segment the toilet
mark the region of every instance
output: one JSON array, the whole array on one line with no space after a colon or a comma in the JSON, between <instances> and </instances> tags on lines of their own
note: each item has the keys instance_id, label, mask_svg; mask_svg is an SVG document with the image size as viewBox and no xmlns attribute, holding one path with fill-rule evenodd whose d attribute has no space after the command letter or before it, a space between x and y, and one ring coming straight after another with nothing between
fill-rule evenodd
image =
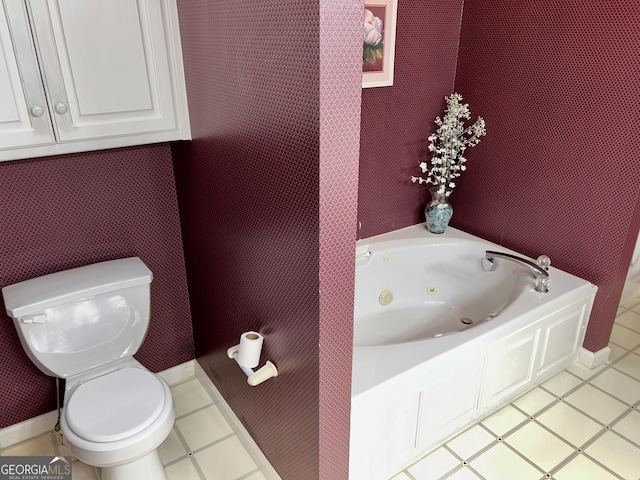
<instances>
[{"instance_id":1,"label":"toilet","mask_svg":"<svg viewBox=\"0 0 640 480\"><path fill-rule=\"evenodd\" d=\"M4 287L2 291L7 313L12 317L24 350L36 366L47 375L65 379L64 403L60 421L62 433L73 455L83 462L101 468L101 480L162 480L166 477L157 449L171 432L176 416L170 388L163 379L148 370L133 358L145 338L150 316L150 285L153 274L138 257L104 262L47 275Z\"/></svg>"}]
</instances>

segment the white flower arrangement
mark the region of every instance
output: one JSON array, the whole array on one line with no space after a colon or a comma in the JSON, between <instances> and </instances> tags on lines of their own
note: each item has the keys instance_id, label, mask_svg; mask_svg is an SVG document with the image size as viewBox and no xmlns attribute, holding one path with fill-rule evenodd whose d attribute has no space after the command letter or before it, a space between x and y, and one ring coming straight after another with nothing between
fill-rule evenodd
<instances>
[{"instance_id":1,"label":"white flower arrangement","mask_svg":"<svg viewBox=\"0 0 640 480\"><path fill-rule=\"evenodd\" d=\"M463 123L465 119L470 119L471 115L468 104L461 104L463 97L459 93L454 93L445 98L447 106L445 110L444 118L436 117L435 122L439 129L427 138L430 142L429 149L432 153L431 166L426 178L411 176L412 183L429 183L436 187L438 193L448 198L456 185L454 181L466 168L465 164L466 160L464 153L467 148L477 145L480 141L480 137L486 135L485 122L482 117L478 117L475 123L465 128ZM428 167L427 162L421 162L419 166L423 173L427 173Z\"/></svg>"}]
</instances>

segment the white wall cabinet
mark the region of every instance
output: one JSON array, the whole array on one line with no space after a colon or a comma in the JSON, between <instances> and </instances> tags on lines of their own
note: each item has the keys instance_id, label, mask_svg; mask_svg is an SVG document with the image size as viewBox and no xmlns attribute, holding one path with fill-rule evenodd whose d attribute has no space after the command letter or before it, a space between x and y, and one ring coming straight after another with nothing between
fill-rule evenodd
<instances>
[{"instance_id":1,"label":"white wall cabinet","mask_svg":"<svg viewBox=\"0 0 640 480\"><path fill-rule=\"evenodd\" d=\"M176 4L174 0L3 0L0 16L0 160L6 160L184 139L189 139L190 135Z\"/></svg>"}]
</instances>

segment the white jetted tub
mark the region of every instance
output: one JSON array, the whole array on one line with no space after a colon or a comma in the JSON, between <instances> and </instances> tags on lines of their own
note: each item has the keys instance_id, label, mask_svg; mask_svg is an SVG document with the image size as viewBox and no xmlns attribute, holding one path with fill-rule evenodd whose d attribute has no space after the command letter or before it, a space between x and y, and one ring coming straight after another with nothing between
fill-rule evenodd
<instances>
[{"instance_id":1,"label":"white jetted tub","mask_svg":"<svg viewBox=\"0 0 640 480\"><path fill-rule=\"evenodd\" d=\"M386 480L413 461L464 429L565 368L576 360L582 343L597 287L584 280L552 267L548 271L550 285L547 293L535 292L536 280L532 269L511 260L496 257L493 271L485 271L482 260L488 251L497 251L535 262L517 253L450 227L441 235L430 234L422 224L356 242L356 265L350 473L351 480Z\"/></svg>"}]
</instances>

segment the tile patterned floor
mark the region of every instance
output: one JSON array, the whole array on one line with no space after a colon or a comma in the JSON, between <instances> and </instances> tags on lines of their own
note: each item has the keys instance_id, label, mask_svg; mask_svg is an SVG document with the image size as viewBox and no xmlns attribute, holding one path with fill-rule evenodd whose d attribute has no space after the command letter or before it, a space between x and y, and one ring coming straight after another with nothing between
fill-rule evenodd
<instances>
[{"instance_id":1,"label":"tile patterned floor","mask_svg":"<svg viewBox=\"0 0 640 480\"><path fill-rule=\"evenodd\" d=\"M220 412L219 408L197 379L193 377L171 387L176 408L176 421L172 432L158 450L169 480L266 480L265 476L260 470ZM71 455L60 435L55 433L47 433L1 450L0 455L4 456L43 455ZM74 459L72 471L73 480L99 480L96 469Z\"/></svg>"},{"instance_id":2,"label":"tile patterned floor","mask_svg":"<svg viewBox=\"0 0 640 480\"><path fill-rule=\"evenodd\" d=\"M640 480L640 299L636 298L619 308L610 342L611 353L609 363L592 370L575 364L467 430L396 475L391 480L598 480Z\"/></svg>"},{"instance_id":3,"label":"tile patterned floor","mask_svg":"<svg viewBox=\"0 0 640 480\"><path fill-rule=\"evenodd\" d=\"M609 363L593 370L574 365L467 430L396 475L390 480L548 480L640 480L640 298L619 309L611 339L611 354ZM172 386L177 417L174 429L159 450L169 480L265 480L265 477L221 414L219 408L195 377ZM0 450L0 455L70 455L59 434L48 433ZM73 480L99 480L95 468L74 460Z\"/></svg>"}]
</instances>

